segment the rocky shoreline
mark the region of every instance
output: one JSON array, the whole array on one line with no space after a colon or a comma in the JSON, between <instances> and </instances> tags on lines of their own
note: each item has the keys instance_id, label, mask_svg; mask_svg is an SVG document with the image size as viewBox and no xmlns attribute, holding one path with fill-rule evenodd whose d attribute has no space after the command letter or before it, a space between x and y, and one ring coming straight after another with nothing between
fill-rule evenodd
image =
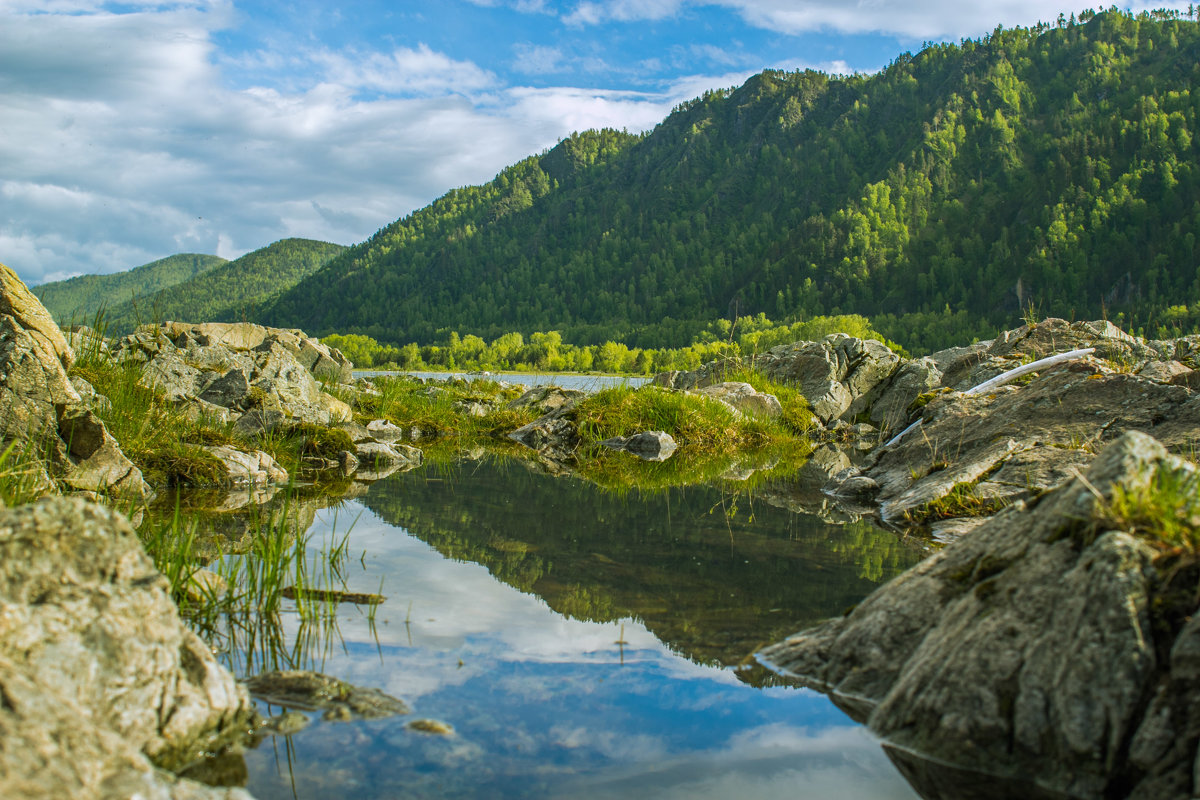
<instances>
[{"instance_id":1,"label":"rocky shoreline","mask_svg":"<svg viewBox=\"0 0 1200 800\"><path fill-rule=\"evenodd\" d=\"M908 360L876 342L839 335L783 346L737 364L714 362L692 372L659 374L648 391L695 395L730 419L801 419L796 408L731 376L746 368L799 391L814 452L801 474L762 486L767 501L836 518L876 515L883 524L951 543L840 618L760 652L763 663L824 691L883 736L901 768L927 796L958 796L948 770L1030 780L1030 791L1070 797L1173 797L1191 791L1200 735L1191 623L1200 571L1193 546L1165 540L1150 521L1113 511L1171 485L1187 508L1175 527L1195 531L1196 468L1188 463L1200 439L1200 337L1145 342L1107 323L1048 320L972 345ZM234 493L226 504L266 503L279 483L339 479L340 491L422 463L418 442L438 433L429 426L363 416L382 389L353 376L342 354L299 332L242 324L164 323L111 342L87 328L63 334L11 271L0 269L0 440L42 454L22 463L25 492L47 497L0 512L0 685L9 701L0 712L7 747L0 756L0 780L12 796L246 797L244 791L205 787L166 771L269 727L255 717L246 692L181 620L168 590L125 517L102 504L137 510L159 492L101 420L113 403L73 369L79 355L134 370L138 387L209 431L184 447L210 482ZM551 388L467 396L429 385L419 391L463 419L494 418L494 430L554 473L577 472L588 457L578 412L583 393ZM687 445L661 430L629 430L599 443L646 463L678 459ZM984 391L967 390L1045 356L1084 349L1090 352ZM307 442L299 460L282 464L266 451L246 444L299 433ZM757 468L733 465L722 478L743 481ZM219 441L211 430L231 430L235 437Z\"/></svg>"}]
</instances>

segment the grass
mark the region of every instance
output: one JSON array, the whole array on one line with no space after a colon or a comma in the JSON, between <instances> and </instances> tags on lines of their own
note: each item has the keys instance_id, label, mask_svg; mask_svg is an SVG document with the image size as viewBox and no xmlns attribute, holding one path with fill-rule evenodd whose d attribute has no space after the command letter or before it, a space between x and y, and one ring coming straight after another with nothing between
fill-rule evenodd
<instances>
[{"instance_id":1,"label":"grass","mask_svg":"<svg viewBox=\"0 0 1200 800\"><path fill-rule=\"evenodd\" d=\"M511 431L535 419L537 414L529 409L507 409L504 404L522 395L521 388L504 388L498 382L482 380L450 380L429 386L406 376L381 376L374 380L379 395L358 395L353 403L357 419L364 421L383 418L404 429L418 428L424 435L457 438L486 438ZM464 413L461 408L468 403L478 403L488 409L483 416L474 416Z\"/></svg>"},{"instance_id":2,"label":"grass","mask_svg":"<svg viewBox=\"0 0 1200 800\"><path fill-rule=\"evenodd\" d=\"M583 443L596 444L606 439L651 430L663 431L671 435L682 449L686 447L693 451L718 453L737 448L757 448L788 437L788 433L774 421L739 415L724 404L703 396L672 391L649 385L636 390L626 387L616 387L603 390L580 401L570 412L576 423Z\"/></svg>"},{"instance_id":3,"label":"grass","mask_svg":"<svg viewBox=\"0 0 1200 800\"><path fill-rule=\"evenodd\" d=\"M989 516L998 512L1006 506L1007 502L999 499L980 496L977 491L977 482L961 482L954 485L946 495L905 513L905 521L910 525L921 525L940 520L965 517L980 517Z\"/></svg>"},{"instance_id":4,"label":"grass","mask_svg":"<svg viewBox=\"0 0 1200 800\"><path fill-rule=\"evenodd\" d=\"M42 465L46 461L32 444L13 441L0 452L0 507L11 507L21 505L37 499L43 495L47 488L44 481L45 474Z\"/></svg>"},{"instance_id":5,"label":"grass","mask_svg":"<svg viewBox=\"0 0 1200 800\"><path fill-rule=\"evenodd\" d=\"M1101 520L1105 525L1121 530L1127 530L1161 547L1178 548L1193 555L1200 555L1200 477L1195 470L1160 468L1145 488L1129 488L1119 485L1113 487L1111 499L1104 505Z\"/></svg>"}]
</instances>

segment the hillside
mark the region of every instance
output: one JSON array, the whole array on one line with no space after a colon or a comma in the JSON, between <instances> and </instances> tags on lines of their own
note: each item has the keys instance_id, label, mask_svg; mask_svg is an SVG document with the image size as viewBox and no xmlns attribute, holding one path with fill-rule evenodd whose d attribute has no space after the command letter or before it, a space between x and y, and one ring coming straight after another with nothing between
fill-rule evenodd
<instances>
[{"instance_id":1,"label":"hillside","mask_svg":"<svg viewBox=\"0 0 1200 800\"><path fill-rule=\"evenodd\" d=\"M279 241L209 270L162 292L113 306L109 311L110 330L114 333L127 332L140 323L161 320L192 322L228 322L257 319L263 306L281 292L291 288L346 248L341 245L312 240L291 238Z\"/></svg>"},{"instance_id":2,"label":"hillside","mask_svg":"<svg viewBox=\"0 0 1200 800\"><path fill-rule=\"evenodd\" d=\"M119 273L104 275L86 275L32 287L32 291L60 324L93 320L97 311L168 289L227 262L218 256L191 254L177 254Z\"/></svg>"},{"instance_id":3,"label":"hillside","mask_svg":"<svg viewBox=\"0 0 1200 800\"><path fill-rule=\"evenodd\" d=\"M997 31L981 40L930 46L915 56L904 54L877 75L834 77L815 72L764 72L734 91L713 92L678 108L648 136L589 131L513 166L487 185L460 189L379 231L279 297L263 316L271 324L299 326L314 333L364 333L385 342L430 341L451 329L492 337L506 331L561 330L566 340L683 345L705 321L760 312L784 320L834 313L866 313L889 338L930 347L982 321L993 328L1010 323L1028 308L1041 315L1195 324L1200 308L1179 308L1200 300L1197 237L1200 232L1200 147L1195 138L1200 91L1200 27L1189 19L1107 12L1056 26Z\"/></svg>"}]
</instances>

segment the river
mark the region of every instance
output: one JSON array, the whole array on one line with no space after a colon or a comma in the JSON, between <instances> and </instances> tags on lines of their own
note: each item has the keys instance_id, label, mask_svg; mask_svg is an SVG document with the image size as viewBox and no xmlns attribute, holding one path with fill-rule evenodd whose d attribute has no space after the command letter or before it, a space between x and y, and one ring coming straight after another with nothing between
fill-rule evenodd
<instances>
[{"instance_id":1,"label":"river","mask_svg":"<svg viewBox=\"0 0 1200 800\"><path fill-rule=\"evenodd\" d=\"M245 754L245 773L234 779L260 798L406 798L851 797L872 800L916 797L872 737L816 692L784 685L748 658L754 649L846 608L924 556L922 550L864 522L836 525L773 505L782 494L769 485L739 493L725 486L614 493L577 479L551 477L518 461L484 458L422 468L375 483L363 495L317 514L310 546L314 552L346 537L345 584L351 590L386 595L373 620L364 608L344 604L333 623L306 625L285 614L278 642L225 652L225 660L238 675L274 665L313 668L359 685L379 688L410 703L412 715L381 720L328 723L314 714L311 726L289 737L268 739ZM454 727L450 736L422 734L405 725L414 718L432 718Z\"/></svg>"}]
</instances>

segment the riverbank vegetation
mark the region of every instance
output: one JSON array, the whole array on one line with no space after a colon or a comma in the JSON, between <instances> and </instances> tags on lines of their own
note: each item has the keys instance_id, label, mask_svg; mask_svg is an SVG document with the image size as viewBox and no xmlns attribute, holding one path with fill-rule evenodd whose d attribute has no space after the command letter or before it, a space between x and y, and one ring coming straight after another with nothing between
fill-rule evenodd
<instances>
[{"instance_id":1,"label":"riverbank vegetation","mask_svg":"<svg viewBox=\"0 0 1200 800\"><path fill-rule=\"evenodd\" d=\"M589 346L565 342L560 331L535 332L527 338L514 330L488 342L473 334L461 336L453 330L433 344L421 345L413 342L400 347L383 343L365 334L329 334L321 341L340 350L360 369L534 371L539 372L592 372L637 375L650 375L670 370L690 370L715 359L754 355L781 344L817 340L831 333L843 333L861 338L879 340L903 355L904 349L878 332L866 318L856 315L817 316L803 321L777 323L762 314L738 318L734 323L721 318L704 326L691 344L681 347L641 348L614 341Z\"/></svg>"}]
</instances>

